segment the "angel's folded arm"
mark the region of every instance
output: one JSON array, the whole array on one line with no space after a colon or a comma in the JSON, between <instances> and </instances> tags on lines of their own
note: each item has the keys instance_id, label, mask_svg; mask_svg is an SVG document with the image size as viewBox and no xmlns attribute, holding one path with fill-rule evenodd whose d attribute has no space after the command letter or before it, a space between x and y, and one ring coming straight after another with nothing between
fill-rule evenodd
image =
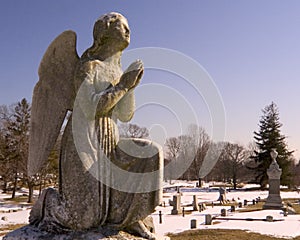
<instances>
[{"instance_id":1,"label":"angel's folded arm","mask_svg":"<svg viewBox=\"0 0 300 240\"><path fill-rule=\"evenodd\" d=\"M86 117L94 119L95 115L105 115L112 110L120 100L127 92L127 88L122 87L120 84L113 86L111 85L106 89L100 92L97 92L94 86L93 81L89 80L92 78L87 78L81 86L79 90L76 98L80 106Z\"/></svg>"},{"instance_id":2,"label":"angel's folded arm","mask_svg":"<svg viewBox=\"0 0 300 240\"><path fill-rule=\"evenodd\" d=\"M120 100L116 105L114 110L114 114L117 118L118 119L123 122L127 122L131 120L133 116L135 108L135 103L134 92L135 91L131 90L127 92L124 97L120 99Z\"/></svg>"},{"instance_id":3,"label":"angel's folded arm","mask_svg":"<svg viewBox=\"0 0 300 240\"><path fill-rule=\"evenodd\" d=\"M120 86L120 84L115 85L117 86L112 86L98 94L95 93L93 97L95 99L92 101L98 101L97 110L100 114L109 112L112 108L114 108L117 103L122 99L127 92L128 91L127 89Z\"/></svg>"}]
</instances>

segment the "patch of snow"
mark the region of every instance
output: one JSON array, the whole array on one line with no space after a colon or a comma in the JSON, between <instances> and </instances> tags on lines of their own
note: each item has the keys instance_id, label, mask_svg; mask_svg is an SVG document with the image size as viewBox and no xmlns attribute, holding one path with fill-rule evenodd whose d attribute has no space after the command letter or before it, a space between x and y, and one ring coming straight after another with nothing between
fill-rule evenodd
<instances>
[{"instance_id":1,"label":"patch of snow","mask_svg":"<svg viewBox=\"0 0 300 240\"><path fill-rule=\"evenodd\" d=\"M265 210L243 213L234 213L228 212L228 218L239 218L248 219L246 218L265 219L269 214L276 220L283 220L274 222L260 221L232 220L216 220L220 223L213 225L204 225L206 213L215 216L219 216L222 208L229 210L231 206L216 206L212 207L208 206L206 210L199 212L194 211L190 214L180 215L171 215L172 206L169 205L169 201L177 191L172 191L163 193L163 199L166 207L158 206L152 215L157 235L163 237L167 232L178 233L190 229L190 223L192 219L197 219L197 229L240 229L280 237L295 237L300 235L300 215L289 215L285 218L281 210ZM208 183L202 188L195 188L196 181L187 182L179 181L173 181L172 184L165 183L165 187L172 188L172 187L181 186L180 191L182 195L181 200L182 205L188 205L192 203L193 199L193 194L197 196L199 202L217 202L219 195L218 187L210 188L206 187L212 183ZM0 220L0 225L23 223L28 223L28 219L30 210L25 207L21 208L19 204L8 204L2 199L10 197L10 195L4 194L0 194L0 210L6 211L12 209L19 210L18 212L0 213L0 219L5 215L8 221ZM233 199L237 202L242 202L245 200L251 201L257 198L265 199L268 195L268 191L247 191L244 189L256 187L258 185L245 185L243 189L233 190L227 190L226 196L229 201ZM281 198L293 198L300 199L300 194L295 191L291 192L281 191ZM161 211L163 224L159 224L159 211ZM186 211L191 207L185 207ZM24 192L18 193L23 194Z\"/></svg>"}]
</instances>

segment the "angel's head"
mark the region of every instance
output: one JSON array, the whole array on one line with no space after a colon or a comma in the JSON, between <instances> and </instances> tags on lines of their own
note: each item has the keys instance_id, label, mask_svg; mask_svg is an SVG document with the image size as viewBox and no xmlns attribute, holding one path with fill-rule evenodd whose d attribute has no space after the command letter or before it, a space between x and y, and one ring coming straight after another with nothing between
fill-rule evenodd
<instances>
[{"instance_id":1,"label":"angel's head","mask_svg":"<svg viewBox=\"0 0 300 240\"><path fill-rule=\"evenodd\" d=\"M128 45L130 41L130 32L127 20L124 16L119 13L112 12L107 14L103 15L95 22L93 31L94 43L98 45L111 44L113 47L117 47L121 49L119 50L124 50Z\"/></svg>"}]
</instances>

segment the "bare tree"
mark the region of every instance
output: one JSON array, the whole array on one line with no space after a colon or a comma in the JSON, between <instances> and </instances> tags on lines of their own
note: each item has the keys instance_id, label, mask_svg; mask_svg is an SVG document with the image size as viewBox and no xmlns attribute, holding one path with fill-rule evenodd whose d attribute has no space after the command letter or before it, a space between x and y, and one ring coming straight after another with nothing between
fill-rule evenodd
<instances>
[{"instance_id":1,"label":"bare tree","mask_svg":"<svg viewBox=\"0 0 300 240\"><path fill-rule=\"evenodd\" d=\"M199 185L201 185L201 180L199 174L199 172L205 157L207 153L211 143L209 135L206 133L205 129L194 124L191 124L188 128L188 134L191 138L191 146L193 146L196 154L194 159L189 170L191 175L193 179L195 179L199 178Z\"/></svg>"},{"instance_id":2,"label":"bare tree","mask_svg":"<svg viewBox=\"0 0 300 240\"><path fill-rule=\"evenodd\" d=\"M171 172L170 175L173 179L176 175L176 177L180 175L182 179L190 180L194 180L199 178L199 171L202 165L204 159L209 148L211 142L209 137L203 128L196 125L190 125L188 129L188 134L170 138L166 140L165 147L167 148L166 155L170 161L174 161L173 162L174 169L170 169Z\"/></svg>"},{"instance_id":3,"label":"bare tree","mask_svg":"<svg viewBox=\"0 0 300 240\"><path fill-rule=\"evenodd\" d=\"M179 154L176 160L176 169L177 173L182 173L181 179L187 180L191 180L194 178L193 177L190 170L191 168L192 161L193 161L196 155L196 149L193 143L191 136L187 135L182 135L178 137L180 144L180 149Z\"/></svg>"},{"instance_id":4,"label":"bare tree","mask_svg":"<svg viewBox=\"0 0 300 240\"><path fill-rule=\"evenodd\" d=\"M180 142L178 138L176 137L171 137L166 140L165 146L167 150L166 151L166 157L168 160L168 164L171 164L170 162L172 162L173 167L174 165L174 168L170 168L169 166L169 171L165 171L164 173L165 179L169 179L171 181L173 177L174 175L175 177L176 167L176 160L179 154L180 146Z\"/></svg>"},{"instance_id":5,"label":"bare tree","mask_svg":"<svg viewBox=\"0 0 300 240\"><path fill-rule=\"evenodd\" d=\"M234 189L238 188L237 187L238 180L251 180L251 171L247 170L246 163L248 162L251 155L251 151L239 144L227 142L218 142L220 143L215 143L210 147L217 149L219 152L221 149L220 155L218 155L218 160L216 164L211 172L208 177L209 180L217 181L230 182L232 181Z\"/></svg>"},{"instance_id":6,"label":"bare tree","mask_svg":"<svg viewBox=\"0 0 300 240\"><path fill-rule=\"evenodd\" d=\"M165 145L167 148L167 153L166 151L167 158L171 159L171 160L176 158L178 155L178 154L180 147L180 143L179 139L175 137L172 137L168 139L167 140L165 144Z\"/></svg>"},{"instance_id":7,"label":"bare tree","mask_svg":"<svg viewBox=\"0 0 300 240\"><path fill-rule=\"evenodd\" d=\"M139 125L133 124L123 123L119 125L119 133L120 137L129 138L146 138L149 136L149 132L147 128L138 126Z\"/></svg>"},{"instance_id":8,"label":"bare tree","mask_svg":"<svg viewBox=\"0 0 300 240\"><path fill-rule=\"evenodd\" d=\"M228 143L229 142L217 142L219 143L214 143L212 147L217 153L218 150L219 154L218 157L217 162L213 169L209 175L209 178L214 181L219 181L226 182L230 181L231 177L230 171L230 167L228 163L228 159L225 147Z\"/></svg>"},{"instance_id":9,"label":"bare tree","mask_svg":"<svg viewBox=\"0 0 300 240\"><path fill-rule=\"evenodd\" d=\"M233 186L235 190L237 187L237 182L239 170L243 167L242 163L247 159L249 158L248 152L246 150L242 145L237 144L227 143L225 146L224 150L225 152L225 160L227 160L229 168L229 172L231 176L232 182L233 180Z\"/></svg>"}]
</instances>

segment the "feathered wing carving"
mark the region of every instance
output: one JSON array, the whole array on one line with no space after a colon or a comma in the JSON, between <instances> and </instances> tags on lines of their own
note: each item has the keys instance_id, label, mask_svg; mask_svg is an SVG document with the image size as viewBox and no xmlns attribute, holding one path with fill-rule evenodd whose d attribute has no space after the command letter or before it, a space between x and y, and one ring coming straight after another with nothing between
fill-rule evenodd
<instances>
[{"instance_id":1,"label":"feathered wing carving","mask_svg":"<svg viewBox=\"0 0 300 240\"><path fill-rule=\"evenodd\" d=\"M74 94L74 73L79 60L79 59L76 49L76 33L72 31L65 31L56 38L49 46L43 57L39 67L39 80L34 89L32 102L31 115L31 124L29 146L28 173L30 176L36 173L45 165L50 153L53 148L58 136L65 117L68 110L71 110L73 106Z\"/></svg>"}]
</instances>

